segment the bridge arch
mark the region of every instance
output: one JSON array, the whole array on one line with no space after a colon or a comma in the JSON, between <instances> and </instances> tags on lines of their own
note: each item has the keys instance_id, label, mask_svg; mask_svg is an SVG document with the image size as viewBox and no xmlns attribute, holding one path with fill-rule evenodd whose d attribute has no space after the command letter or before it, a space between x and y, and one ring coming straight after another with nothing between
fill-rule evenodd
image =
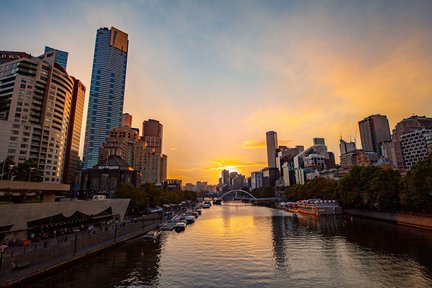
<instances>
[{"instance_id":1,"label":"bridge arch","mask_svg":"<svg viewBox=\"0 0 432 288\"><path fill-rule=\"evenodd\" d=\"M240 189L234 189L236 190L232 190L225 193L220 197L223 201L224 197L230 194L235 194L236 196L238 192L248 195L249 197L255 200L258 199L255 196L248 192Z\"/></svg>"}]
</instances>

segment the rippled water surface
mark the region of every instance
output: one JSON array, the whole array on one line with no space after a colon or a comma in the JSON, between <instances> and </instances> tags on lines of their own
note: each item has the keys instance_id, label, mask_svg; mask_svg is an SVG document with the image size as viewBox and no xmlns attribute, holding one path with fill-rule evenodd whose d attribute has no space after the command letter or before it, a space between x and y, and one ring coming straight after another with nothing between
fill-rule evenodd
<instances>
[{"instance_id":1,"label":"rippled water surface","mask_svg":"<svg viewBox=\"0 0 432 288\"><path fill-rule=\"evenodd\" d=\"M64 271L41 279L32 283L31 287L216 287L432 287L432 232L375 221L360 219L322 218L318 219L305 217L296 220L287 212L268 208L234 204L213 207L204 211L194 224L188 225L185 232L163 232L161 239L156 242L136 240L69 268Z\"/></svg>"}]
</instances>

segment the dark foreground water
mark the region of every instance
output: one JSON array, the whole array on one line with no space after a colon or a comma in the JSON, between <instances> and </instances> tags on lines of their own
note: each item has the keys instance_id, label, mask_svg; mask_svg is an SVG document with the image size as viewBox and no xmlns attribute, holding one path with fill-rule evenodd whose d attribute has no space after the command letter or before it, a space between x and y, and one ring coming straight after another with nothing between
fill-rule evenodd
<instances>
[{"instance_id":1,"label":"dark foreground water","mask_svg":"<svg viewBox=\"0 0 432 288\"><path fill-rule=\"evenodd\" d=\"M27 287L116 287L432 287L432 232L387 223L361 219L322 218L318 219L304 217L295 221L288 212L261 207L232 204L203 209L203 215L181 233L164 232L160 240L155 242L139 240L131 241L122 246L50 276L41 278Z\"/></svg>"}]
</instances>

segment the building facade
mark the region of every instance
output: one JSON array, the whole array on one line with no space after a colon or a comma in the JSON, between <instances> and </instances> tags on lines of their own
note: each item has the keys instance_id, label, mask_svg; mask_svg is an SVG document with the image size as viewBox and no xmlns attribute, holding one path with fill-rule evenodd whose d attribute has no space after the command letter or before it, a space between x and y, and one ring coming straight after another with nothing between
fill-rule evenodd
<instances>
[{"instance_id":1,"label":"building facade","mask_svg":"<svg viewBox=\"0 0 432 288\"><path fill-rule=\"evenodd\" d=\"M116 128L121 127L122 121L125 86L128 49L128 35L112 26L111 29L105 28L100 28L97 31L93 62L89 101L86 128L84 151L84 169L91 168L98 163L99 148L107 137L112 128Z\"/></svg>"},{"instance_id":2,"label":"building facade","mask_svg":"<svg viewBox=\"0 0 432 288\"><path fill-rule=\"evenodd\" d=\"M276 161L276 149L278 146L277 133L273 131L270 131L266 132L266 143L267 153L268 167L271 168L277 168Z\"/></svg>"},{"instance_id":3,"label":"building facade","mask_svg":"<svg viewBox=\"0 0 432 288\"><path fill-rule=\"evenodd\" d=\"M386 149L390 150L394 150L390 153L388 153L390 158L388 158L392 164L392 166L402 171L406 170L406 166L404 162L401 146L401 136L418 130L427 129L432 129L432 118L424 116L419 116L415 115L408 118L403 119L402 121L398 122L392 132L392 140L393 146Z\"/></svg>"},{"instance_id":4,"label":"building facade","mask_svg":"<svg viewBox=\"0 0 432 288\"><path fill-rule=\"evenodd\" d=\"M387 117L384 115L377 114L369 116L358 122L363 150L366 152L373 152L380 156L381 156L381 152L380 145L384 142L391 141L391 138L389 124Z\"/></svg>"},{"instance_id":5,"label":"building facade","mask_svg":"<svg viewBox=\"0 0 432 288\"><path fill-rule=\"evenodd\" d=\"M67 69L68 53L68 52L56 49L46 46L45 47L44 53L46 54L52 52L56 53L55 54L55 63L56 63L62 67L65 71Z\"/></svg>"},{"instance_id":6,"label":"building facade","mask_svg":"<svg viewBox=\"0 0 432 288\"><path fill-rule=\"evenodd\" d=\"M61 183L63 179L63 171L68 151L69 142L74 140L69 134L70 126L74 127L79 117L71 118L73 106L74 84L76 80L55 62L54 53L47 53L35 58L25 53L7 52L0 52L0 55L19 55L23 56L9 61L3 61L0 67L0 127L0 160L10 156L14 162L18 164L30 159L36 161L39 169L43 176L42 181L46 182ZM75 128L79 130L78 123Z\"/></svg>"},{"instance_id":7,"label":"building facade","mask_svg":"<svg viewBox=\"0 0 432 288\"><path fill-rule=\"evenodd\" d=\"M72 97L71 110L70 120L69 124L68 133L68 139L66 147L65 160L63 175L63 183L73 184L75 183L79 183L80 162L79 153L79 149L81 136L83 115L84 111L85 94L86 88L82 82L74 78L74 85Z\"/></svg>"},{"instance_id":8,"label":"building facade","mask_svg":"<svg viewBox=\"0 0 432 288\"><path fill-rule=\"evenodd\" d=\"M404 163L404 167L408 170L415 164L420 161L424 159L429 155L432 148L430 141L432 137L432 129L421 129L413 132L401 135L400 140L400 145Z\"/></svg>"},{"instance_id":9,"label":"building facade","mask_svg":"<svg viewBox=\"0 0 432 288\"><path fill-rule=\"evenodd\" d=\"M122 116L122 123L121 127L126 126L128 127L132 127L132 115L131 115L128 113L124 113Z\"/></svg>"}]
</instances>

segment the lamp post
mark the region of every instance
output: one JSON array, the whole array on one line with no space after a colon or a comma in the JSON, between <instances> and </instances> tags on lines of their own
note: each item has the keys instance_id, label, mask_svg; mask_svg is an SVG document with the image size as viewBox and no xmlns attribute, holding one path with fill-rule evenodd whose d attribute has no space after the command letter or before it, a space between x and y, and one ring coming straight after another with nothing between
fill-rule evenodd
<instances>
[{"instance_id":1,"label":"lamp post","mask_svg":"<svg viewBox=\"0 0 432 288\"><path fill-rule=\"evenodd\" d=\"M11 180L12 172L11 174L13 167L16 165L9 165L8 176L8 178L6 179Z\"/></svg>"},{"instance_id":2,"label":"lamp post","mask_svg":"<svg viewBox=\"0 0 432 288\"><path fill-rule=\"evenodd\" d=\"M3 180L4 172L6 161L7 160L2 160L2 168L1 179L0 180Z\"/></svg>"},{"instance_id":3,"label":"lamp post","mask_svg":"<svg viewBox=\"0 0 432 288\"><path fill-rule=\"evenodd\" d=\"M31 174L33 170L34 172L35 168L34 167L30 167L29 170L29 175L28 180L30 183L31 179Z\"/></svg>"}]
</instances>

